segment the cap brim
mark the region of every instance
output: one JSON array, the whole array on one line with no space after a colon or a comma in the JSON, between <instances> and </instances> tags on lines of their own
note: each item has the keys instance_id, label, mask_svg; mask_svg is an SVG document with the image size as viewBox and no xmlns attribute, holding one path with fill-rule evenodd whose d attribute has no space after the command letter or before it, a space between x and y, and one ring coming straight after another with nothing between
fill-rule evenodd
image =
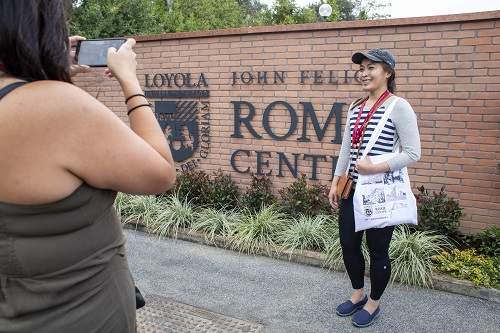
<instances>
[{"instance_id":1,"label":"cap brim","mask_svg":"<svg viewBox=\"0 0 500 333\"><path fill-rule=\"evenodd\" d=\"M372 55L363 53L362 52L358 52L352 55L352 62L356 64L361 64L362 60L366 58L376 62L384 62L383 60Z\"/></svg>"}]
</instances>

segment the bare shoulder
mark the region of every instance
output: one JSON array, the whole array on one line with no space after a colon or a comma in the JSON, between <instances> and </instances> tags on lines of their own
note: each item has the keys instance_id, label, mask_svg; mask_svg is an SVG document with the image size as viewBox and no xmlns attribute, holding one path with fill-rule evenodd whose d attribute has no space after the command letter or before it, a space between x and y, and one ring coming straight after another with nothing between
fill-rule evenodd
<instances>
[{"instance_id":1,"label":"bare shoulder","mask_svg":"<svg viewBox=\"0 0 500 333\"><path fill-rule=\"evenodd\" d=\"M27 101L37 104L39 108L44 110L46 112L62 110L66 112L78 112L87 106L94 106L100 103L88 93L73 84L57 81L50 81L39 81L31 83L23 87L25 93L30 95Z\"/></svg>"},{"instance_id":2,"label":"bare shoulder","mask_svg":"<svg viewBox=\"0 0 500 333\"><path fill-rule=\"evenodd\" d=\"M36 119L36 123L40 126L47 122L52 126L66 126L70 123L82 124L96 122L102 122L105 118L110 119L111 112L107 107L81 88L69 83L57 81L44 80L30 83L14 90L6 101L6 106L11 112L12 117L24 119L23 122Z\"/></svg>"}]
</instances>

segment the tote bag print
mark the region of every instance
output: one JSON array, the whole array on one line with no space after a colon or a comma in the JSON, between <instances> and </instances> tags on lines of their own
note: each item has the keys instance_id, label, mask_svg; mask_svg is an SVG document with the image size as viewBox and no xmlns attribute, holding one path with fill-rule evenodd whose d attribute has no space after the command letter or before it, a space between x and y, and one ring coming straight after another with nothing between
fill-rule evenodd
<instances>
[{"instance_id":1,"label":"tote bag print","mask_svg":"<svg viewBox=\"0 0 500 333\"><path fill-rule=\"evenodd\" d=\"M355 230L358 231L373 228L382 228L386 226L401 224L417 224L417 211L415 198L411 190L410 183L406 168L395 171L371 175L359 175L354 196L355 226ZM395 155L394 153L369 157L374 164L382 163Z\"/></svg>"}]
</instances>

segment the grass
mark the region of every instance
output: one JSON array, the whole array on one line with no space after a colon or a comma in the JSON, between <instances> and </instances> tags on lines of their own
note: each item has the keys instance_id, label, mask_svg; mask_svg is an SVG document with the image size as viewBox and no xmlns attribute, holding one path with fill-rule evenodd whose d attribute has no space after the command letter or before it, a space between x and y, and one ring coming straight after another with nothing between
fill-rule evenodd
<instances>
[{"instance_id":1,"label":"grass","mask_svg":"<svg viewBox=\"0 0 500 333\"><path fill-rule=\"evenodd\" d=\"M154 214L155 219L151 224L147 226L147 231L151 233L156 234L161 238L170 236L174 239L177 239L179 230L181 228L188 228L195 219L196 215L195 207L187 198L183 199L180 198L178 193L173 193L165 197L162 197Z\"/></svg>"},{"instance_id":2,"label":"grass","mask_svg":"<svg viewBox=\"0 0 500 333\"><path fill-rule=\"evenodd\" d=\"M236 210L227 210L223 208L218 209L210 207L200 211L196 220L192 222L191 229L193 231L200 231L204 233L205 240L210 243L216 244L215 240L216 236L220 236L227 241L231 232L237 224L241 223L242 219L242 216L240 212Z\"/></svg>"},{"instance_id":3,"label":"grass","mask_svg":"<svg viewBox=\"0 0 500 333\"><path fill-rule=\"evenodd\" d=\"M392 261L392 269L391 282L398 281L401 283L418 286L428 287L432 286L432 269L433 263L431 259L433 255L438 255L445 249L451 248L452 246L447 237L442 235L438 235L427 231L412 231L408 226L397 226L394 231L393 237L390 245L389 254Z\"/></svg>"},{"instance_id":4,"label":"grass","mask_svg":"<svg viewBox=\"0 0 500 333\"><path fill-rule=\"evenodd\" d=\"M133 195L118 193L117 198L115 201L115 208L119 216L122 216L122 223L133 222L137 224L140 220L145 226L147 226L155 222L156 218L155 214L157 210L158 201L156 197L152 195Z\"/></svg>"},{"instance_id":5,"label":"grass","mask_svg":"<svg viewBox=\"0 0 500 333\"><path fill-rule=\"evenodd\" d=\"M166 196L136 196L119 193L115 202L115 208L125 222L135 221L144 223L147 232L156 234L160 237L170 237L177 239L180 228L204 232L206 242L215 244L216 236L221 236L225 242L224 246L230 249L250 254L258 254L263 251L272 258L285 249L296 251L312 250L326 253L324 267L336 270L345 270L338 232L338 221L336 215L319 215L312 217L302 216L292 220L282 211L274 205L264 206L258 211L245 211L198 207L186 198L181 199L177 192ZM391 281L426 287L432 286L432 257L452 247L447 237L426 231L414 231L405 226L396 226L389 251L392 264L392 272ZM369 263L369 254L365 239L363 239L362 250L365 260Z\"/></svg>"},{"instance_id":6,"label":"grass","mask_svg":"<svg viewBox=\"0 0 500 333\"><path fill-rule=\"evenodd\" d=\"M319 215L312 217L304 215L300 215L298 219L293 219L287 227L277 238L277 240L281 247L294 251L295 250L308 250L325 251L329 243L332 238L338 237L338 233L337 220L336 216L330 215Z\"/></svg>"},{"instance_id":7,"label":"grass","mask_svg":"<svg viewBox=\"0 0 500 333\"><path fill-rule=\"evenodd\" d=\"M268 255L273 256L279 252L276 240L278 234L284 230L288 220L285 214L272 205L268 206L263 206L258 212L253 212L246 210L242 216L241 222L234 226L229 236L228 246L232 249L240 252L244 252L250 254L258 254L262 248Z\"/></svg>"}]
</instances>

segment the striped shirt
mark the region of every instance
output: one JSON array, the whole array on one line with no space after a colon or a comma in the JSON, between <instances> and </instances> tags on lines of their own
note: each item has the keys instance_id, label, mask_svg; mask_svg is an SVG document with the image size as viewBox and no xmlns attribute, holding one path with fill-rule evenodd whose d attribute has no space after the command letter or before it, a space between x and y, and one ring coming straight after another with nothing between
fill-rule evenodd
<instances>
[{"instance_id":1,"label":"striped shirt","mask_svg":"<svg viewBox=\"0 0 500 333\"><path fill-rule=\"evenodd\" d=\"M414 111L406 100L400 99L396 103L392 112L368 156L374 156L393 152L395 145L399 137L402 148L401 153L387 161L391 171L397 170L407 166L419 160L420 156L420 141L416 117ZM340 176L348 167L356 182L358 174L353 168L356 160L357 148L351 148L351 137L360 107L358 106L348 112L348 118L349 130L345 129L341 150L335 171L335 176ZM375 128L393 99L389 98L384 104L377 109L368 123L363 140L360 155L361 156ZM360 122L361 125L369 112L369 107L362 111Z\"/></svg>"},{"instance_id":2,"label":"striped shirt","mask_svg":"<svg viewBox=\"0 0 500 333\"><path fill-rule=\"evenodd\" d=\"M393 152L394 145L398 138L395 127L390 117L386 123L373 147L367 155L370 156L374 156ZM361 156L372 135L373 132L386 111L386 105L379 107L372 116L365 130L362 144L359 156ZM358 149L351 146L350 153L350 158L349 169L353 175L356 181L358 176L357 170L353 172ZM354 128L360 108L358 105L355 110L355 111L349 119L351 136L351 138ZM361 126L369 113L370 109L366 107L362 112L361 118L358 126Z\"/></svg>"}]
</instances>

